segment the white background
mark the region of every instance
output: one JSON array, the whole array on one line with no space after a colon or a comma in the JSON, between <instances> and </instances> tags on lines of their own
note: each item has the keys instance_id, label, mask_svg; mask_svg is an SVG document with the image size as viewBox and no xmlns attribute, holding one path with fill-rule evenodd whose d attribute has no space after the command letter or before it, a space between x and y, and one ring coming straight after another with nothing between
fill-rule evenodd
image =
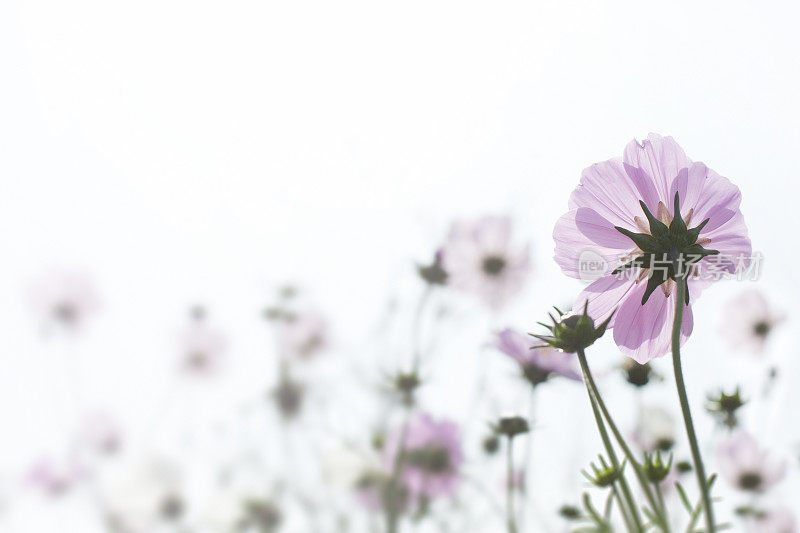
<instances>
[{"instance_id":1,"label":"white background","mask_svg":"<svg viewBox=\"0 0 800 533\"><path fill-rule=\"evenodd\" d=\"M701 160L739 185L754 247L766 256L760 287L790 315L771 351L784 370L775 405L749 408L750 427L784 454L793 453L800 436L793 308L798 296L796 279L800 127L800 4L793 2L596 2L551 1L478 3L75 1L6 0L0 3L0 415L3 425L0 464L11 478L36 455L57 449L67 415L58 398L68 357L78 357L82 401L112 409L135 436L143 434L168 385L173 334L193 302L204 302L232 337L232 369L210 403L218 405L270 383L272 345L258 314L277 284L288 280L302 285L332 318L339 361L390 369L389 355L359 348L390 297L398 297L409 313L416 296L412 264L427 259L454 217L506 212L516 216L520 238L532 239L536 272L524 295L501 317L486 318L478 331L450 331L461 362L431 388L428 399L434 412L461 416L477 349L492 325L513 324L530 330L549 305L570 301L581 285L562 276L552 261L551 231L584 167L621 154L626 143L651 131L674 136L692 159ZM28 284L54 265L91 271L103 297L103 311L78 340L43 343L25 297ZM730 354L717 333L724 302L743 287L733 282L708 291L695 306L695 334L686 346L686 371L695 409L702 419L702 398L711 387L761 379L764 364ZM558 457L567 433L559 433L561 396L551 391L540 400L538 417L544 430L534 445L540 457ZM616 362L610 342L597 349L598 367ZM790 482L778 499L797 504L799 494ZM589 424L585 404L577 403L575 423ZM556 508L564 498L544 493L545 507ZM624 405L631 392L622 389L609 399ZM17 532L34 530L17 516ZM674 402L667 380L664 401Z\"/></svg>"}]
</instances>

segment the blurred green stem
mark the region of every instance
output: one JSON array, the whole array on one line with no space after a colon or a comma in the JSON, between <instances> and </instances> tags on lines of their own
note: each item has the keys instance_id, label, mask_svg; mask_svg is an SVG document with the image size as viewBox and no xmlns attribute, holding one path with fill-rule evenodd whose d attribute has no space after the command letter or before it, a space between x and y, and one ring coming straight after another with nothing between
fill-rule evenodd
<instances>
[{"instance_id":1,"label":"blurred green stem","mask_svg":"<svg viewBox=\"0 0 800 533\"><path fill-rule=\"evenodd\" d=\"M686 431L690 446L696 474L702 497L706 524L706 533L715 533L716 529L714 519L712 503L709 492L708 483L689 406L682 370L680 351L680 339L683 314L685 305L686 279L682 278L677 281L676 294L676 305L672 333L672 357L676 386L683 416Z\"/></svg>"}]
</instances>

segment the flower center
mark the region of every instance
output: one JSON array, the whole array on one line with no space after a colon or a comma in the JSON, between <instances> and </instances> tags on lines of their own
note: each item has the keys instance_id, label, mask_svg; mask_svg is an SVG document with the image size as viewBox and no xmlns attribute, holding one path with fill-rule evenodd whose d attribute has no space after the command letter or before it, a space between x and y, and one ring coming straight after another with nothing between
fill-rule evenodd
<instances>
[{"instance_id":1,"label":"flower center","mask_svg":"<svg viewBox=\"0 0 800 533\"><path fill-rule=\"evenodd\" d=\"M762 483L762 478L760 474L753 472L747 472L742 474L739 478L739 484L740 488L747 490L757 490L761 487Z\"/></svg>"},{"instance_id":2,"label":"flower center","mask_svg":"<svg viewBox=\"0 0 800 533\"><path fill-rule=\"evenodd\" d=\"M639 267L647 273L648 281L642 301L642 306L656 288L670 280L686 279L690 272L690 267L707 256L718 254L718 250L708 250L698 243L699 233L710 219L706 219L697 226L689 229L680 214L679 197L677 192L674 201L674 215L668 226L665 222L654 216L643 201L639 201L649 224L649 232L635 233L622 227L615 227L619 232L630 238L637 247L637 254L634 259L614 270L616 274L633 267ZM689 304L688 283L686 289L686 304ZM668 214L663 213L665 220Z\"/></svg>"},{"instance_id":3,"label":"flower center","mask_svg":"<svg viewBox=\"0 0 800 533\"><path fill-rule=\"evenodd\" d=\"M497 276L504 270L506 266L506 262L504 258L499 256L486 256L483 261L482 268L485 273L491 276Z\"/></svg>"},{"instance_id":4,"label":"flower center","mask_svg":"<svg viewBox=\"0 0 800 533\"><path fill-rule=\"evenodd\" d=\"M443 473L450 470L450 462L449 451L444 447L437 445L431 445L425 447L409 451L406 460L411 464L431 473Z\"/></svg>"},{"instance_id":5,"label":"flower center","mask_svg":"<svg viewBox=\"0 0 800 533\"><path fill-rule=\"evenodd\" d=\"M771 325L766 321L758 321L753 327L753 331L756 336L763 337L767 336L771 329Z\"/></svg>"}]
</instances>

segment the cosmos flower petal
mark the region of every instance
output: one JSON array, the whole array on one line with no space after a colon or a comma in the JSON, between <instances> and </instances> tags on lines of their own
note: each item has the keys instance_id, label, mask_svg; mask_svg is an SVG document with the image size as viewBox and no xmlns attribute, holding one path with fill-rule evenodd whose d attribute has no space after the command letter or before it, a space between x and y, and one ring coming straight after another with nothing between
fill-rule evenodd
<instances>
[{"instance_id":1,"label":"cosmos flower petal","mask_svg":"<svg viewBox=\"0 0 800 533\"><path fill-rule=\"evenodd\" d=\"M723 225L739 211L741 200L741 193L737 186L724 177L707 168L706 178L703 184L702 192L695 202L685 204L694 210L692 219L696 225L708 218L709 222L705 227L701 235L711 232Z\"/></svg>"},{"instance_id":2,"label":"cosmos flower petal","mask_svg":"<svg viewBox=\"0 0 800 533\"><path fill-rule=\"evenodd\" d=\"M654 213L659 201L670 207L672 200L670 196L671 186L681 170L689 167L691 162L682 149L671 136L663 137L657 134L652 133L640 144L635 140L630 142L625 149L623 159L626 171L633 181L637 184L645 202ZM649 187L646 183L652 183L653 187Z\"/></svg>"},{"instance_id":3,"label":"cosmos flower petal","mask_svg":"<svg viewBox=\"0 0 800 533\"><path fill-rule=\"evenodd\" d=\"M591 252L602 257L607 266L605 271L610 272L620 264L620 258L633 248L632 241L615 229L612 223L590 208L582 207L570 211L561 217L556 223L553 234L556 245L555 250L555 260L565 274L572 277L579 277L579 263L582 253Z\"/></svg>"},{"instance_id":4,"label":"cosmos flower petal","mask_svg":"<svg viewBox=\"0 0 800 533\"><path fill-rule=\"evenodd\" d=\"M615 341L624 354L642 364L668 353L671 347L671 331L674 318L675 294L665 297L662 292L656 290L643 306L641 300L646 287L645 283L638 283L628 294L618 311L613 331ZM685 342L693 329L693 320L691 308L687 306L684 310L681 332L681 345Z\"/></svg>"},{"instance_id":5,"label":"cosmos flower petal","mask_svg":"<svg viewBox=\"0 0 800 533\"><path fill-rule=\"evenodd\" d=\"M577 298L573 307L573 312L581 314L588 299L588 313L596 323L603 323L619 306L621 301L625 299L630 291L636 286L634 278L609 274L595 281L581 292ZM608 327L613 327L617 314L613 315Z\"/></svg>"},{"instance_id":6,"label":"cosmos flower petal","mask_svg":"<svg viewBox=\"0 0 800 533\"><path fill-rule=\"evenodd\" d=\"M633 217L641 216L641 208L639 204L639 193L636 187L627 174L620 159L613 159L603 162L594 164L583 171L579 185L572 193L569 200L569 209L577 209L583 207L594 210L606 220L613 224L636 232L636 224Z\"/></svg>"}]
</instances>

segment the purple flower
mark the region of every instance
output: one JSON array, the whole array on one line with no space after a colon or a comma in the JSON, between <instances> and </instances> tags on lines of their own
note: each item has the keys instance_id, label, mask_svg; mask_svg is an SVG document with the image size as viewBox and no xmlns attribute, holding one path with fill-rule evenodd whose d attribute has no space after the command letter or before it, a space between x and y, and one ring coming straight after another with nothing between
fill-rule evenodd
<instances>
[{"instance_id":1,"label":"purple flower","mask_svg":"<svg viewBox=\"0 0 800 533\"><path fill-rule=\"evenodd\" d=\"M789 508L782 506L778 506L769 510L762 514L758 514L754 521L752 531L754 533L797 533L797 523L794 515Z\"/></svg>"},{"instance_id":2,"label":"purple flower","mask_svg":"<svg viewBox=\"0 0 800 533\"><path fill-rule=\"evenodd\" d=\"M785 477L787 469L786 463L777 461L766 451L761 448L753 436L746 432L741 431L732 435L720 446L717 457L719 470L722 475L730 484L738 489L755 492L763 492L778 483Z\"/></svg>"},{"instance_id":3,"label":"purple flower","mask_svg":"<svg viewBox=\"0 0 800 533\"><path fill-rule=\"evenodd\" d=\"M62 495L68 491L83 478L84 474L83 470L72 460L62 460L58 461L51 458L43 458L36 462L27 473L26 480L28 484L48 496L54 497Z\"/></svg>"},{"instance_id":4,"label":"purple flower","mask_svg":"<svg viewBox=\"0 0 800 533\"><path fill-rule=\"evenodd\" d=\"M460 481L459 469L464 459L457 427L455 423L448 421L436 421L426 414L421 414L406 427L394 433L387 443L385 457L387 468L393 468L397 459L397 454L401 452L400 463L400 476L403 483L413 497L423 497L450 496L454 494Z\"/></svg>"},{"instance_id":5,"label":"purple flower","mask_svg":"<svg viewBox=\"0 0 800 533\"><path fill-rule=\"evenodd\" d=\"M442 252L442 264L448 276L447 283L457 289L476 296L494 309L500 308L520 291L530 270L528 246L514 247L512 241L512 223L510 217L488 216L475 220L461 221L454 224Z\"/></svg>"},{"instance_id":6,"label":"purple flower","mask_svg":"<svg viewBox=\"0 0 800 533\"><path fill-rule=\"evenodd\" d=\"M642 144L632 140L621 157L596 164L584 170L580 183L570 196L569 211L558 220L554 230L555 260L564 273L572 277L596 280L577 297L574 310L579 313L588 299L590 315L597 321L611 317L615 341L623 353L641 363L668 353L675 305L675 278L688 268L688 294L692 299L714 280L739 271L750 264L751 247L743 217L739 209L741 194L736 186L701 163L691 161L672 138L651 134ZM692 310L688 306L683 317L681 342L685 342L693 328ZM680 216L673 223L677 202Z\"/></svg>"},{"instance_id":7,"label":"purple flower","mask_svg":"<svg viewBox=\"0 0 800 533\"><path fill-rule=\"evenodd\" d=\"M753 289L743 292L731 301L725 308L723 324L721 331L731 349L759 354L763 353L768 339L775 326L782 322L785 318L784 314L774 309L760 291Z\"/></svg>"},{"instance_id":8,"label":"purple flower","mask_svg":"<svg viewBox=\"0 0 800 533\"><path fill-rule=\"evenodd\" d=\"M582 379L580 373L575 369L574 359L571 355L549 347L530 348L535 344L529 337L511 329L506 329L495 334L494 345L500 351L514 359L521 367L525 376L534 386L545 381L554 375L561 376L578 381Z\"/></svg>"}]
</instances>

